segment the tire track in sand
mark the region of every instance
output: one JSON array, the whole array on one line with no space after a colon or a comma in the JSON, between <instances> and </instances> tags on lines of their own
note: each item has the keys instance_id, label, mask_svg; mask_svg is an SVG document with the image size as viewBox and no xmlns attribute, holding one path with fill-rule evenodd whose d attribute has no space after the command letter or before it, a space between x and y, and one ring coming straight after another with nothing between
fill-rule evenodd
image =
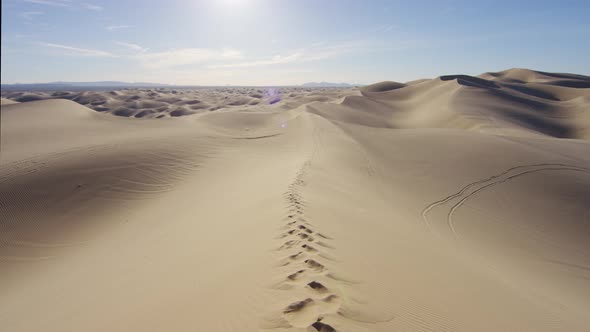
<instances>
[{"instance_id":1,"label":"tire track in sand","mask_svg":"<svg viewBox=\"0 0 590 332\"><path fill-rule=\"evenodd\" d=\"M434 209L455 200L458 201L448 210L447 215L446 222L453 235L458 238L459 236L455 228L452 217L456 210L460 207L469 199L475 195L491 187L521 176L541 171L561 171L565 170L574 171L586 172L590 173L590 168L560 163L540 163L542 164L523 165L512 167L498 174L468 184L459 190L459 191L434 202L425 207L422 212L422 217L427 227L434 232L432 227L428 218L428 214Z\"/></svg>"}]
</instances>

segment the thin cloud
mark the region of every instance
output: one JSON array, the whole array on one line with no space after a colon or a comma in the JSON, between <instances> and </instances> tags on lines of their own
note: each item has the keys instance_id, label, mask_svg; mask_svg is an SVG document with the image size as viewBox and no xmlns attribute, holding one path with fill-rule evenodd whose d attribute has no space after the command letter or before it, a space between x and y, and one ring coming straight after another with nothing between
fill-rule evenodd
<instances>
[{"instance_id":1,"label":"thin cloud","mask_svg":"<svg viewBox=\"0 0 590 332\"><path fill-rule=\"evenodd\" d=\"M31 20L37 16L45 14L43 13L45 12L37 11L26 11L28 12L23 12L19 15L23 18L27 20Z\"/></svg>"},{"instance_id":2,"label":"thin cloud","mask_svg":"<svg viewBox=\"0 0 590 332\"><path fill-rule=\"evenodd\" d=\"M240 59L242 56L241 52L231 49L224 49L220 50L203 48L185 48L181 49L176 49L159 52L145 53L134 56L142 66L149 68L170 68L187 65L201 64L214 61L225 60L233 60Z\"/></svg>"},{"instance_id":3,"label":"thin cloud","mask_svg":"<svg viewBox=\"0 0 590 332\"><path fill-rule=\"evenodd\" d=\"M390 32L391 31L395 28L395 25L380 25L376 27L373 32L378 33Z\"/></svg>"},{"instance_id":4,"label":"thin cloud","mask_svg":"<svg viewBox=\"0 0 590 332\"><path fill-rule=\"evenodd\" d=\"M143 67L151 69L170 69L190 65L199 65L209 69L233 69L268 66L285 65L338 58L346 55L380 51L397 51L418 46L416 45L384 45L370 44L360 41L337 44L315 43L308 47L268 57L246 60L241 51L230 48L217 49L207 48L189 48L173 49L156 52L152 52L138 44L120 41L114 41L115 44L127 49L127 51L111 52L52 43L40 42L39 45L55 50L61 51L59 55L90 57L115 57L133 60Z\"/></svg>"},{"instance_id":5,"label":"thin cloud","mask_svg":"<svg viewBox=\"0 0 590 332\"><path fill-rule=\"evenodd\" d=\"M70 1L64 0L23 0L24 2L41 5L59 7L71 7Z\"/></svg>"},{"instance_id":6,"label":"thin cloud","mask_svg":"<svg viewBox=\"0 0 590 332\"><path fill-rule=\"evenodd\" d=\"M146 52L148 49L141 46L137 44L130 43L118 41L115 41L114 43L120 46L122 46L131 50L139 52Z\"/></svg>"},{"instance_id":7,"label":"thin cloud","mask_svg":"<svg viewBox=\"0 0 590 332\"><path fill-rule=\"evenodd\" d=\"M188 65L199 65L223 61L237 60L242 58L242 53L237 50L229 48L220 49L198 48L187 48L167 50L158 52L148 52L148 49L137 44L119 41L114 41L115 44L123 47L134 52L134 53L123 52L115 53L100 50L83 48L72 46L53 43L39 42L38 44L47 48L60 51L59 55L89 57L111 57L124 58L134 60L140 65L146 68L155 69L165 69Z\"/></svg>"},{"instance_id":8,"label":"thin cloud","mask_svg":"<svg viewBox=\"0 0 590 332\"><path fill-rule=\"evenodd\" d=\"M243 56L241 52L237 50L229 48L225 48L227 49L223 49L221 54L221 58L226 59L241 59Z\"/></svg>"},{"instance_id":9,"label":"thin cloud","mask_svg":"<svg viewBox=\"0 0 590 332\"><path fill-rule=\"evenodd\" d=\"M82 9L96 11L102 11L103 7L95 4L87 3L75 3L70 0L21 0L24 2L39 5L57 7L73 9Z\"/></svg>"},{"instance_id":10,"label":"thin cloud","mask_svg":"<svg viewBox=\"0 0 590 332\"><path fill-rule=\"evenodd\" d=\"M46 47L53 49L59 50L63 52L63 55L72 56L97 57L115 57L117 56L109 52L91 49L87 49L70 46L52 43L40 42L39 44Z\"/></svg>"},{"instance_id":11,"label":"thin cloud","mask_svg":"<svg viewBox=\"0 0 590 332\"><path fill-rule=\"evenodd\" d=\"M295 50L283 55L279 54L268 58L258 59L236 63L222 64L215 64L208 66L209 69L232 68L242 68L262 66L276 65L311 61L315 61L334 58L350 53L371 50L365 46L364 44L351 42L351 43L323 46L327 44L322 42L313 44L308 48L306 48Z\"/></svg>"},{"instance_id":12,"label":"thin cloud","mask_svg":"<svg viewBox=\"0 0 590 332\"><path fill-rule=\"evenodd\" d=\"M94 4L86 3L82 3L81 6L86 9L96 11L102 11L103 9L103 7Z\"/></svg>"},{"instance_id":13,"label":"thin cloud","mask_svg":"<svg viewBox=\"0 0 590 332\"><path fill-rule=\"evenodd\" d=\"M303 55L302 53L294 53L287 55L276 55L270 58L266 59L258 60L236 63L224 64L220 64L212 65L208 66L209 69L232 68L241 68L262 66L291 63L301 59Z\"/></svg>"}]
</instances>

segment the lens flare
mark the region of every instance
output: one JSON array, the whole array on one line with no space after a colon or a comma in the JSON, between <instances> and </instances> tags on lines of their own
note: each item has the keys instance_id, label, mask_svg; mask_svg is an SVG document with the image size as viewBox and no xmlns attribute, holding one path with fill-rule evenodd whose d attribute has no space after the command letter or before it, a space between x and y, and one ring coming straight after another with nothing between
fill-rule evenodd
<instances>
[{"instance_id":1,"label":"lens flare","mask_svg":"<svg viewBox=\"0 0 590 332\"><path fill-rule=\"evenodd\" d=\"M264 94L264 99L267 103L271 105L277 103L281 101L281 95L279 89L273 88L267 88Z\"/></svg>"}]
</instances>

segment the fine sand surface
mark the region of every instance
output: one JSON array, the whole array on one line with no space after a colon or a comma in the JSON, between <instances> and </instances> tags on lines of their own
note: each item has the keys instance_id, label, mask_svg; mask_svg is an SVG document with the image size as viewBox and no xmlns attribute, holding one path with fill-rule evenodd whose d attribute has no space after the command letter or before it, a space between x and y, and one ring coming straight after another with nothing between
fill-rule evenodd
<instances>
[{"instance_id":1,"label":"fine sand surface","mask_svg":"<svg viewBox=\"0 0 590 332\"><path fill-rule=\"evenodd\" d=\"M404 83L384 82L357 89L281 89L281 100L264 89L142 90L76 93L76 98L50 93L3 93L3 97L20 102L1 105L0 181L0 331L376 331L589 331L590 315L590 77L513 69L474 77L458 75ZM149 115L137 120L138 113L148 110ZM186 114L172 115L180 107Z\"/></svg>"}]
</instances>

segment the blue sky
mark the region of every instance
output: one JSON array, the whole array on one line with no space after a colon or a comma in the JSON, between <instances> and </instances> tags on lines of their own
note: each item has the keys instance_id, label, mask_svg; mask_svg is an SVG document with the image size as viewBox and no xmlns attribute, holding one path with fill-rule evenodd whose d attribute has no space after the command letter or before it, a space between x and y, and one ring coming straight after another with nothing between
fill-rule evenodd
<instances>
[{"instance_id":1,"label":"blue sky","mask_svg":"<svg viewBox=\"0 0 590 332\"><path fill-rule=\"evenodd\" d=\"M201 1L196 0L144 1L40 0L2 0L2 84L59 81L89 81L110 80L207 85L274 85L297 84L312 81L346 82L366 84L384 80L404 81L460 73L473 75L516 67L590 75L590 1L441 1L229 0Z\"/></svg>"}]
</instances>

